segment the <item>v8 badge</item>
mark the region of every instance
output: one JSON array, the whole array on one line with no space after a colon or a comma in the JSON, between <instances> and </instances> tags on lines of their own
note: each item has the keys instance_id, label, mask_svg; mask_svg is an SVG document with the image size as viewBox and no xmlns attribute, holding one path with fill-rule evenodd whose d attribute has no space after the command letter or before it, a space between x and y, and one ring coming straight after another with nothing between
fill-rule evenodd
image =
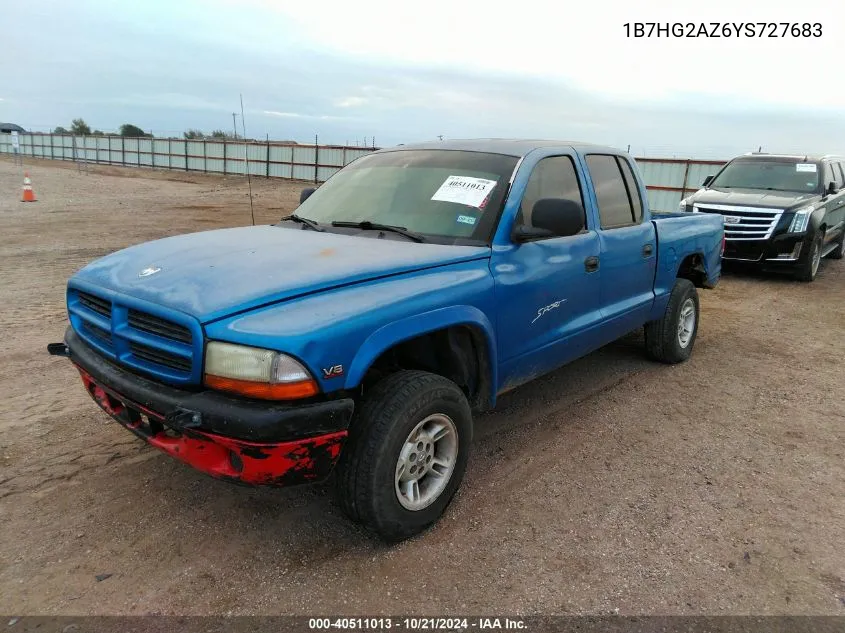
<instances>
[{"instance_id":1,"label":"v8 badge","mask_svg":"<svg viewBox=\"0 0 845 633\"><path fill-rule=\"evenodd\" d=\"M342 365L337 365L327 368L322 368L322 372L324 379L329 379L343 376L344 370Z\"/></svg>"}]
</instances>

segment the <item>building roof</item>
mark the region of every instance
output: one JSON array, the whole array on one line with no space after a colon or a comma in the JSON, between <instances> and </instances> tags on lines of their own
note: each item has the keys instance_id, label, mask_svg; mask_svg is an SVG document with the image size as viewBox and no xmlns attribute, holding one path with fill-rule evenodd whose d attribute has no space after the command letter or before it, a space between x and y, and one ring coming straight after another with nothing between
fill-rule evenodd
<instances>
[{"instance_id":1,"label":"building roof","mask_svg":"<svg viewBox=\"0 0 845 633\"><path fill-rule=\"evenodd\" d=\"M506 139L491 138L493 139L472 139L437 141L396 146L379 150L383 152L392 151L427 149L456 150L492 153L521 157L538 148L555 147L570 147L578 151L610 151L614 153L619 153L617 149L609 147L579 142L552 140Z\"/></svg>"},{"instance_id":2,"label":"building roof","mask_svg":"<svg viewBox=\"0 0 845 633\"><path fill-rule=\"evenodd\" d=\"M20 132L25 132L24 128L16 124L10 123L0 123L0 131L7 132L15 131Z\"/></svg>"}]
</instances>

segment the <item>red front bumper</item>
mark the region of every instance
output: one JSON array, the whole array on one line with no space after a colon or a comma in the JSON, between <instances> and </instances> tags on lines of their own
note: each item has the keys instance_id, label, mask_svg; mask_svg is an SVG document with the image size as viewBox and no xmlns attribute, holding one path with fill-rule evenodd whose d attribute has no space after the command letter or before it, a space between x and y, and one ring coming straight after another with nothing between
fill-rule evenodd
<instances>
[{"instance_id":1,"label":"red front bumper","mask_svg":"<svg viewBox=\"0 0 845 633\"><path fill-rule=\"evenodd\" d=\"M326 477L337 462L347 431L341 431L299 440L280 443L254 443L193 429L185 429L177 433L164 426L164 415L132 402L97 382L83 369L77 366L87 391L105 412L129 430L153 446L205 473L214 477L251 485L266 485L285 486L317 481Z\"/></svg>"}]
</instances>

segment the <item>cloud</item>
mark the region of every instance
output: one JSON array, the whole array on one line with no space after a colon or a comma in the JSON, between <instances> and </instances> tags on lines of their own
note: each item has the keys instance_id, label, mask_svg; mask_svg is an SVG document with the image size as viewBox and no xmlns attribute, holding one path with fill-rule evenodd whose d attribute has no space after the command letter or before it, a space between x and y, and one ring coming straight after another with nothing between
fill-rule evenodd
<instances>
[{"instance_id":1,"label":"cloud","mask_svg":"<svg viewBox=\"0 0 845 633\"><path fill-rule=\"evenodd\" d=\"M292 112L284 112L268 110L264 110L262 114L275 117L301 119L334 120L341 120L348 119L348 117L344 117L328 115L309 115Z\"/></svg>"},{"instance_id":2,"label":"cloud","mask_svg":"<svg viewBox=\"0 0 845 633\"><path fill-rule=\"evenodd\" d=\"M349 97L341 98L334 103L336 107L344 108L357 107L365 105L369 102L365 97L351 96Z\"/></svg>"}]
</instances>

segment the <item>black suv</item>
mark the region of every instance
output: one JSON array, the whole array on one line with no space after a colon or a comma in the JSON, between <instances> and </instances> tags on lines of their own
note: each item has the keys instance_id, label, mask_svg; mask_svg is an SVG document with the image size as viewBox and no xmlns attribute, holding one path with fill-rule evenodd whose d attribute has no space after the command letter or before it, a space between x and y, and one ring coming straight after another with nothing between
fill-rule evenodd
<instances>
[{"instance_id":1,"label":"black suv","mask_svg":"<svg viewBox=\"0 0 845 633\"><path fill-rule=\"evenodd\" d=\"M767 269L788 270L803 281L814 281L822 257L842 259L845 237L845 158L828 156L816 157L754 153L735 158L729 162L714 176L708 176L700 190L680 202L681 211L721 214L724 218L726 242L723 259L757 263Z\"/></svg>"}]
</instances>

